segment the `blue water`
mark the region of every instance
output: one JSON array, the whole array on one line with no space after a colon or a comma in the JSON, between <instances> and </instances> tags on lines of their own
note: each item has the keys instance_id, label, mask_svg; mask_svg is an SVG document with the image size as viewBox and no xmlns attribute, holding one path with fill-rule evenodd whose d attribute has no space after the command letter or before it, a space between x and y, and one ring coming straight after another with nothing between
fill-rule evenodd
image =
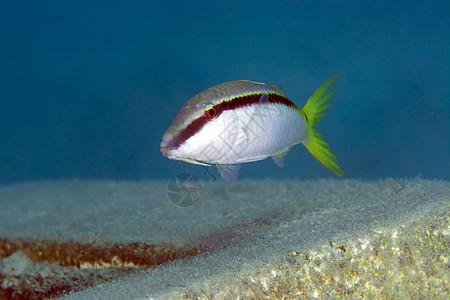
<instances>
[{"instance_id":1,"label":"blue water","mask_svg":"<svg viewBox=\"0 0 450 300\"><path fill-rule=\"evenodd\" d=\"M0 102L0 183L52 178L166 179L179 172L204 172L199 167L169 160L161 155L157 147L161 137L179 107L193 95L208 87L229 80L244 79L280 84L286 95L301 107L313 91L334 72L339 72L334 104L320 129L332 147L348 177L371 179L383 177L424 177L450 180L450 1L168 1L164 3L145 1L10 1L3 3L0 12ZM279 168L271 160L243 165L239 178L312 178L334 176L313 159L303 146L298 145L288 154L285 168Z\"/></svg>"}]
</instances>

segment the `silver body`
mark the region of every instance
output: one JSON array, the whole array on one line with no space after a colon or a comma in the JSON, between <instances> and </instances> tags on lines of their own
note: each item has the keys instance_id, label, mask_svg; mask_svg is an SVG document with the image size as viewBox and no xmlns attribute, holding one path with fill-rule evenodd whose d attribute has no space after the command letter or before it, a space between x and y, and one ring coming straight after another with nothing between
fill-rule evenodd
<instances>
[{"instance_id":1,"label":"silver body","mask_svg":"<svg viewBox=\"0 0 450 300\"><path fill-rule=\"evenodd\" d=\"M298 110L278 103L262 103L223 112L218 118L210 121L177 149L177 156L185 157L208 164L236 164L261 160L288 150L294 145L300 143L307 137L308 129L306 122Z\"/></svg>"}]
</instances>

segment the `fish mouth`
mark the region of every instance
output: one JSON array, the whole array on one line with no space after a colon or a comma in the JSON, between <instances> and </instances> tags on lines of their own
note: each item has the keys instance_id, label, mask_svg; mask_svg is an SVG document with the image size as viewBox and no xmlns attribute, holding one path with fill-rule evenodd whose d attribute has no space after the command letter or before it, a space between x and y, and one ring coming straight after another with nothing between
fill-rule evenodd
<instances>
[{"instance_id":1,"label":"fish mouth","mask_svg":"<svg viewBox=\"0 0 450 300\"><path fill-rule=\"evenodd\" d=\"M172 139L165 139L163 135L163 137L161 140L159 145L159 149L163 156L168 157L168 158L177 160L179 160L171 157L175 157L180 156L181 152L178 149L180 145L176 140Z\"/></svg>"},{"instance_id":2,"label":"fish mouth","mask_svg":"<svg viewBox=\"0 0 450 300\"><path fill-rule=\"evenodd\" d=\"M161 141L159 145L159 149L163 156L168 157L169 157L171 151L176 150L176 145L172 141L162 140Z\"/></svg>"},{"instance_id":3,"label":"fish mouth","mask_svg":"<svg viewBox=\"0 0 450 300\"><path fill-rule=\"evenodd\" d=\"M192 158L186 157L186 155L177 149L178 145L175 143L171 141L162 140L159 145L159 150L161 151L162 155L172 160L182 161L188 163L206 166L210 166L210 165L199 161Z\"/></svg>"}]
</instances>

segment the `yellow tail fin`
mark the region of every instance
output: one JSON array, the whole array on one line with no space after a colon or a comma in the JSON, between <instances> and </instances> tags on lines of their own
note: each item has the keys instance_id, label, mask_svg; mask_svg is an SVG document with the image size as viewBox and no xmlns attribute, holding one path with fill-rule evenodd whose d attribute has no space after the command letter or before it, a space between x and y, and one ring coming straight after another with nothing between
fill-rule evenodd
<instances>
[{"instance_id":1,"label":"yellow tail fin","mask_svg":"<svg viewBox=\"0 0 450 300\"><path fill-rule=\"evenodd\" d=\"M338 164L336 156L330 151L331 149L330 145L323 139L323 135L318 132L316 127L317 125L327 113L327 109L331 106L332 102L330 98L334 93L334 85L331 85L338 74L335 74L319 87L309 99L303 109L302 109L305 114L309 128L309 132L308 137L304 143L306 147L317 160L337 176L342 176L345 174Z\"/></svg>"}]
</instances>

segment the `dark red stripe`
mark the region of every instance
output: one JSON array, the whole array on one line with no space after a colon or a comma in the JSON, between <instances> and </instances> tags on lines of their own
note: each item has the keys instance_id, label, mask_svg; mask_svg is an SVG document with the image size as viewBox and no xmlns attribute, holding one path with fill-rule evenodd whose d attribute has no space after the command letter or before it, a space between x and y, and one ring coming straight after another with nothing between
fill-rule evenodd
<instances>
[{"instance_id":1,"label":"dark red stripe","mask_svg":"<svg viewBox=\"0 0 450 300\"><path fill-rule=\"evenodd\" d=\"M224 112L222 111L230 110L255 104L259 103L260 100L263 94L253 94L232 99L232 100L223 102L214 106L214 108L216 111L216 118L220 116ZM204 115L191 122L185 129L181 131L177 137L173 141L173 145L177 148L188 139L204 126L210 119L206 114L206 110ZM287 98L287 97L275 94L269 94L269 102L282 104L294 108L298 108L295 104Z\"/></svg>"}]
</instances>

